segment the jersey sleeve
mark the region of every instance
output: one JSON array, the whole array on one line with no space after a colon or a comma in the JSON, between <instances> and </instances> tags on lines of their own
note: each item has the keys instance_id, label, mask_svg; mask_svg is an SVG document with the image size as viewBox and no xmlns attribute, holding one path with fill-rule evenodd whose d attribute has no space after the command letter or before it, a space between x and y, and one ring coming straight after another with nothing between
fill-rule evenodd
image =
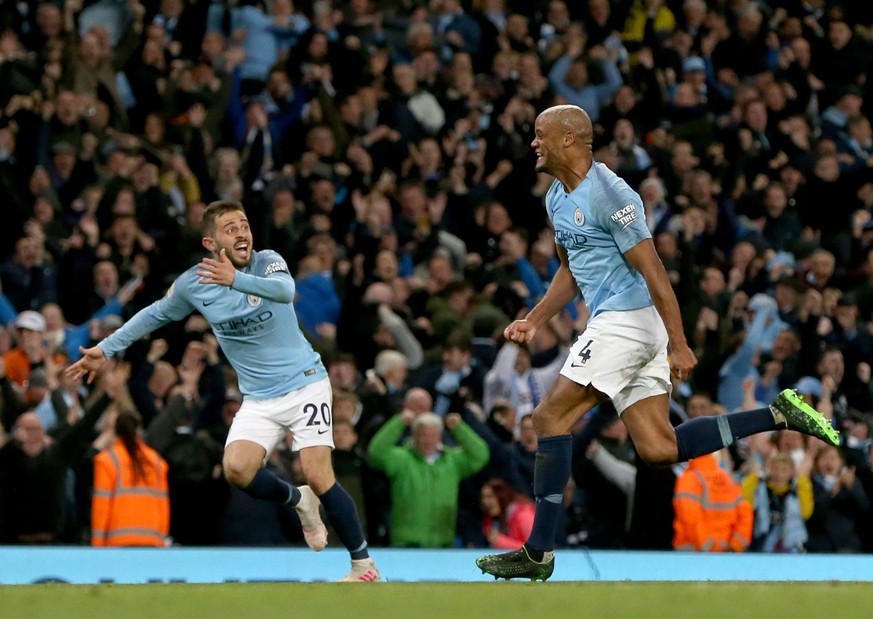
<instances>
[{"instance_id":1,"label":"jersey sleeve","mask_svg":"<svg viewBox=\"0 0 873 619\"><path fill-rule=\"evenodd\" d=\"M645 222L644 208L638 195L628 189L612 194L612 199L599 210L600 222L611 235L622 253L627 252L643 240L651 238L651 234Z\"/></svg>"},{"instance_id":2,"label":"jersey sleeve","mask_svg":"<svg viewBox=\"0 0 873 619\"><path fill-rule=\"evenodd\" d=\"M184 275L177 278L164 297L153 303L140 311L112 334L98 344L106 356L110 357L125 349L138 340L171 321L178 321L192 313L195 308L188 299L186 294L187 290Z\"/></svg>"},{"instance_id":3,"label":"jersey sleeve","mask_svg":"<svg viewBox=\"0 0 873 619\"><path fill-rule=\"evenodd\" d=\"M239 271L236 274L231 288L238 291L281 303L289 303L293 300L295 292L295 284L285 261L277 252L266 250L259 253L258 260L250 274Z\"/></svg>"}]
</instances>

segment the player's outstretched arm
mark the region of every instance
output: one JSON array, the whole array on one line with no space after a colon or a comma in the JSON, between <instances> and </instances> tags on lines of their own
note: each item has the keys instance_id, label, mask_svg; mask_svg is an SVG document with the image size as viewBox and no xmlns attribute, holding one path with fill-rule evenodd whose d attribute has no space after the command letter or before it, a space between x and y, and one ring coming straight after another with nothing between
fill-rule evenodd
<instances>
[{"instance_id":1,"label":"player's outstretched arm","mask_svg":"<svg viewBox=\"0 0 873 619\"><path fill-rule=\"evenodd\" d=\"M682 325L679 305L663 265L655 249L653 241L649 238L638 243L624 254L632 266L643 275L654 304L668 332L670 351L670 365L673 373L679 380L686 380L697 363L697 359L687 343Z\"/></svg>"},{"instance_id":2,"label":"player's outstretched arm","mask_svg":"<svg viewBox=\"0 0 873 619\"><path fill-rule=\"evenodd\" d=\"M171 321L180 320L192 312L194 308L190 305L182 291L184 287L177 279L166 295L138 312L122 326L94 347L86 349L79 347L84 357L66 369L66 374L71 377L80 377L88 374L88 383L92 382L96 371L107 359L124 350L138 340Z\"/></svg>"},{"instance_id":3,"label":"player's outstretched arm","mask_svg":"<svg viewBox=\"0 0 873 619\"><path fill-rule=\"evenodd\" d=\"M98 345L87 349L80 346L79 349L83 356L76 362L69 366L65 371L65 375L75 380L87 374L87 384L92 383L98 371L106 361L105 355Z\"/></svg>"},{"instance_id":4,"label":"player's outstretched arm","mask_svg":"<svg viewBox=\"0 0 873 619\"><path fill-rule=\"evenodd\" d=\"M517 343L526 343L532 340L538 328L567 306L579 293L578 286L569 268L569 262L566 249L556 244L557 254L560 260L560 265L543 297L524 319L514 321L504 330L504 338Z\"/></svg>"}]
</instances>

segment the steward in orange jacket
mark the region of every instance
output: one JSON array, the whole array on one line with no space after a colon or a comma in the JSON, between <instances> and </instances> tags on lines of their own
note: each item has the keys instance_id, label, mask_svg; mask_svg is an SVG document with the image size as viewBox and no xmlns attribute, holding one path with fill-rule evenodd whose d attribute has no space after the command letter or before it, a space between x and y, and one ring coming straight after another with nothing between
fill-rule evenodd
<instances>
[{"instance_id":1,"label":"steward in orange jacket","mask_svg":"<svg viewBox=\"0 0 873 619\"><path fill-rule=\"evenodd\" d=\"M92 503L91 546L165 546L169 532L170 513L167 476L168 470L167 464L156 451L146 445L136 434L138 415L132 423L124 419L134 417L129 413L120 413L115 427L120 439L111 447L101 452L95 457L94 488ZM133 424L133 432L124 433L119 426Z\"/></svg>"},{"instance_id":2,"label":"steward in orange jacket","mask_svg":"<svg viewBox=\"0 0 873 619\"><path fill-rule=\"evenodd\" d=\"M673 545L675 550L714 552L742 552L750 545L754 518L752 508L744 498L741 487L729 474L719 467L718 459L712 453L691 460L686 471L677 478L673 502L675 515Z\"/></svg>"}]
</instances>

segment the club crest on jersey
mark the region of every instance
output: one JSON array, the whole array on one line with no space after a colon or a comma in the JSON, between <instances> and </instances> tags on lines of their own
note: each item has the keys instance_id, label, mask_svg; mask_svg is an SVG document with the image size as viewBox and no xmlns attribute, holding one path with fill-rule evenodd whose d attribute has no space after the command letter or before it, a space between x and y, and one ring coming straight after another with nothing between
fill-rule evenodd
<instances>
[{"instance_id":1,"label":"club crest on jersey","mask_svg":"<svg viewBox=\"0 0 873 619\"><path fill-rule=\"evenodd\" d=\"M581 209L577 208L574 213L574 222L576 225L581 227L584 223L585 219Z\"/></svg>"},{"instance_id":2,"label":"club crest on jersey","mask_svg":"<svg viewBox=\"0 0 873 619\"><path fill-rule=\"evenodd\" d=\"M611 220L616 223L622 226L622 230L638 219L637 218L635 204L629 204L611 214Z\"/></svg>"},{"instance_id":3,"label":"club crest on jersey","mask_svg":"<svg viewBox=\"0 0 873 619\"><path fill-rule=\"evenodd\" d=\"M248 304L252 307L259 307L262 303L263 299L255 295L250 294L246 296Z\"/></svg>"}]
</instances>

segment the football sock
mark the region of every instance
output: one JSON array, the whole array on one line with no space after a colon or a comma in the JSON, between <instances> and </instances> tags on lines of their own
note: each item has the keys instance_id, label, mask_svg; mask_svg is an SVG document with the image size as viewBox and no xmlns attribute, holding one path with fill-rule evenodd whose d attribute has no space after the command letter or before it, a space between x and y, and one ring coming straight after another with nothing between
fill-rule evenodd
<instances>
[{"instance_id":1,"label":"football sock","mask_svg":"<svg viewBox=\"0 0 873 619\"><path fill-rule=\"evenodd\" d=\"M545 552L554 550L557 521L563 509L563 495L571 471L572 453L572 438L569 434L539 439L535 462L534 477L534 492L536 500L535 518L531 532L525 546L531 558L537 561L541 561Z\"/></svg>"},{"instance_id":2,"label":"football sock","mask_svg":"<svg viewBox=\"0 0 873 619\"><path fill-rule=\"evenodd\" d=\"M367 544L354 501L344 488L337 482L326 492L319 497L330 523L344 546L348 549L353 560L364 559L369 557Z\"/></svg>"},{"instance_id":3,"label":"football sock","mask_svg":"<svg viewBox=\"0 0 873 619\"><path fill-rule=\"evenodd\" d=\"M286 503L294 507L300 500L301 494L298 488L281 479L271 472L262 468L256 474L249 485L242 489L245 493L254 498L276 503Z\"/></svg>"},{"instance_id":4,"label":"football sock","mask_svg":"<svg viewBox=\"0 0 873 619\"><path fill-rule=\"evenodd\" d=\"M778 429L783 424L777 424L769 407L717 416L698 417L682 423L675 429L678 449L678 461L682 462L729 446L736 440L760 432Z\"/></svg>"}]
</instances>

